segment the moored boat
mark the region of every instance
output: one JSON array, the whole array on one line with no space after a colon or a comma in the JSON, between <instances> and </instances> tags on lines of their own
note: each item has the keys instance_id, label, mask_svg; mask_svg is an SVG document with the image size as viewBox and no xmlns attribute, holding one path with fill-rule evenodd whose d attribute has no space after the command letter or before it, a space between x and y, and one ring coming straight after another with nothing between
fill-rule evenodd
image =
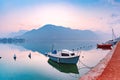
<instances>
[{"instance_id":1,"label":"moored boat","mask_svg":"<svg viewBox=\"0 0 120 80\"><path fill-rule=\"evenodd\" d=\"M65 50L59 51L54 50L53 52L48 53L48 57L52 60L58 63L62 63L75 64L78 62L79 58L80 55L79 55L76 53L75 52L64 49Z\"/></svg>"},{"instance_id":2,"label":"moored boat","mask_svg":"<svg viewBox=\"0 0 120 80\"><path fill-rule=\"evenodd\" d=\"M112 49L111 46L112 48L112 44L97 44L97 48L106 49Z\"/></svg>"},{"instance_id":3,"label":"moored boat","mask_svg":"<svg viewBox=\"0 0 120 80\"><path fill-rule=\"evenodd\" d=\"M104 43L100 44L97 44L97 48L106 49L112 49L112 45L113 47L119 40L119 38L116 38L115 34L112 28L112 40L109 40Z\"/></svg>"}]
</instances>

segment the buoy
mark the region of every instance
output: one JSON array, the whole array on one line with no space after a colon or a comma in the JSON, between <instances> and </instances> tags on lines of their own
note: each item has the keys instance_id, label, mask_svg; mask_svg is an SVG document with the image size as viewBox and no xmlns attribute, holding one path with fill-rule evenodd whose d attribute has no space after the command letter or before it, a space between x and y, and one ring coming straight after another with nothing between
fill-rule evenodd
<instances>
[{"instance_id":1,"label":"buoy","mask_svg":"<svg viewBox=\"0 0 120 80\"><path fill-rule=\"evenodd\" d=\"M17 58L15 54L14 53L14 57L13 57L16 62L16 58Z\"/></svg>"},{"instance_id":2,"label":"buoy","mask_svg":"<svg viewBox=\"0 0 120 80\"><path fill-rule=\"evenodd\" d=\"M31 60L31 52L28 56Z\"/></svg>"}]
</instances>

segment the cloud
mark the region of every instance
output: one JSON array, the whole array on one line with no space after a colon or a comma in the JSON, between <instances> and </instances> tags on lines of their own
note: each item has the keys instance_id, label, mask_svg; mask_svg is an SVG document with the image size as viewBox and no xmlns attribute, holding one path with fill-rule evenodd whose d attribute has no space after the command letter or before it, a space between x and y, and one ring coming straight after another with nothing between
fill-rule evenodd
<instances>
[{"instance_id":1,"label":"cloud","mask_svg":"<svg viewBox=\"0 0 120 80\"><path fill-rule=\"evenodd\" d=\"M110 15L111 22L110 20L110 25L113 25L120 24L120 14L119 13L115 13L115 12Z\"/></svg>"},{"instance_id":2,"label":"cloud","mask_svg":"<svg viewBox=\"0 0 120 80\"><path fill-rule=\"evenodd\" d=\"M6 32L17 31L22 29L29 30L38 28L43 25L48 24L52 24L64 26L76 29L87 29L97 31L95 30L100 30L106 32L109 30L109 24L107 23L114 22L114 24L119 22L116 21L119 16L118 14L120 12L117 10L116 10L114 11L112 7L111 9L111 5L106 8L106 7L107 6L103 6L103 5L107 3L108 2L103 2L105 3L101 6L103 7L99 6L99 5L96 7L87 8L83 6L74 5L70 3L54 3L38 5L32 5L28 7L19 7L21 8L15 7L16 9L7 8L9 9L4 16L0 14L0 23L1 21L0 28L0 32ZM108 0L109 3L112 4L114 0ZM100 1L104 1L106 0L102 0ZM104 3L102 2L100 4ZM118 11L118 13L117 12L115 11ZM103 28L105 29L102 29Z\"/></svg>"},{"instance_id":3,"label":"cloud","mask_svg":"<svg viewBox=\"0 0 120 80\"><path fill-rule=\"evenodd\" d=\"M120 0L108 0L108 4L109 3L115 6L120 6Z\"/></svg>"},{"instance_id":4,"label":"cloud","mask_svg":"<svg viewBox=\"0 0 120 80\"><path fill-rule=\"evenodd\" d=\"M112 13L111 16L111 18L116 18L120 17L120 15L115 13Z\"/></svg>"},{"instance_id":5,"label":"cloud","mask_svg":"<svg viewBox=\"0 0 120 80\"><path fill-rule=\"evenodd\" d=\"M109 25L116 25L120 24L120 19L118 19L109 23L111 24Z\"/></svg>"}]
</instances>

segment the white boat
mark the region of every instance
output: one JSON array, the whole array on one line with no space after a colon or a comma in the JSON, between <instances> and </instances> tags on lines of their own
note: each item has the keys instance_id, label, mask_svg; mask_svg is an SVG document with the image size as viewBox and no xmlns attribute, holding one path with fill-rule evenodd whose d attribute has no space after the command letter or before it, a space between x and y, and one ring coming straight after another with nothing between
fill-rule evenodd
<instances>
[{"instance_id":1,"label":"white boat","mask_svg":"<svg viewBox=\"0 0 120 80\"><path fill-rule=\"evenodd\" d=\"M52 60L59 63L65 63L72 64L76 64L78 62L79 58L80 54L79 56L76 52L75 54L75 51L72 51L65 49L64 50L58 51L55 50L49 53L48 52L48 57Z\"/></svg>"},{"instance_id":2,"label":"white boat","mask_svg":"<svg viewBox=\"0 0 120 80\"><path fill-rule=\"evenodd\" d=\"M104 43L109 44L111 44L113 47L119 40L120 42L120 37L117 38L115 34L113 28L112 31L112 40L110 40Z\"/></svg>"}]
</instances>

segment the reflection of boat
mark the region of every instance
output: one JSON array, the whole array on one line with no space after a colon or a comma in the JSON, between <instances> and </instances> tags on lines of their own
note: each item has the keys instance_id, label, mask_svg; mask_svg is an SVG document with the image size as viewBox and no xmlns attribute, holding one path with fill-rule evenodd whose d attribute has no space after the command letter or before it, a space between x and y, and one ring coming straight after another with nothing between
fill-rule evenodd
<instances>
[{"instance_id":1,"label":"reflection of boat","mask_svg":"<svg viewBox=\"0 0 120 80\"><path fill-rule=\"evenodd\" d=\"M49 59L48 62L49 64L61 72L68 73L72 73L79 74L78 69L76 64L70 64L58 63Z\"/></svg>"},{"instance_id":2,"label":"reflection of boat","mask_svg":"<svg viewBox=\"0 0 120 80\"><path fill-rule=\"evenodd\" d=\"M97 48L106 49L111 49L112 45L113 44L97 44Z\"/></svg>"},{"instance_id":3,"label":"reflection of boat","mask_svg":"<svg viewBox=\"0 0 120 80\"><path fill-rule=\"evenodd\" d=\"M59 63L63 63L76 64L77 63L79 59L79 55L71 51L64 49L66 50L58 51L58 52L55 50L50 53L48 53L48 55L50 59Z\"/></svg>"}]
</instances>

